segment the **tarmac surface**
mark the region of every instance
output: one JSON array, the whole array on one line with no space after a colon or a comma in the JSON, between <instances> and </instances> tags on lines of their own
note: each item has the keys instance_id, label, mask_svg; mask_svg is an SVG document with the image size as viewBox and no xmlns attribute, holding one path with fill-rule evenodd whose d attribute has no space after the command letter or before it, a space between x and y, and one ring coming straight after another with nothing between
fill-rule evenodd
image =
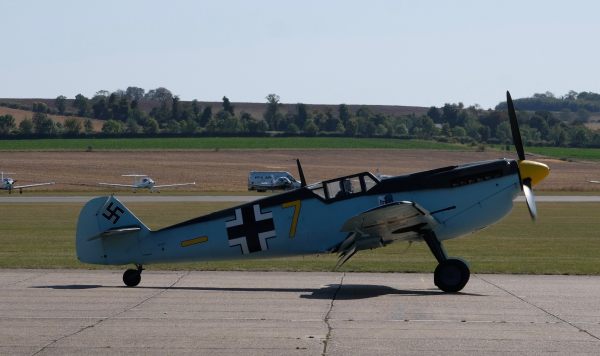
<instances>
[{"instance_id":1,"label":"tarmac surface","mask_svg":"<svg viewBox=\"0 0 600 356\"><path fill-rule=\"evenodd\" d=\"M250 202L265 196L249 195L228 196L194 195L187 196L181 195L177 196L161 195L140 195L136 196L124 195L116 195L118 199L125 203L140 203L163 202ZM0 197L0 204L7 203L86 203L94 197L92 196L36 196L14 195ZM600 202L600 196L587 196L536 196L536 202ZM518 196L514 202L525 202L524 196Z\"/></svg>"},{"instance_id":2,"label":"tarmac surface","mask_svg":"<svg viewBox=\"0 0 600 356\"><path fill-rule=\"evenodd\" d=\"M121 284L122 271L50 270L0 270L0 354L21 355L113 354L142 355L186 354L205 355L373 355L531 354L555 353L563 355L598 354L600 347L600 276L583 276L473 275L462 294L445 294L434 288L431 274L328 273L161 271L145 270L139 287L127 288Z\"/></svg>"}]
</instances>

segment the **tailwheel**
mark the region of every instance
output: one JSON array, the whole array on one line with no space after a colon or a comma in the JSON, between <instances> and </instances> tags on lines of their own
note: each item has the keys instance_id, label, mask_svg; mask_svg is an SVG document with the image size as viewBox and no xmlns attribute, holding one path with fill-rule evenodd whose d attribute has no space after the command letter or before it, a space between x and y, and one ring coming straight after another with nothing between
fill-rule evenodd
<instances>
[{"instance_id":1,"label":"tailwheel","mask_svg":"<svg viewBox=\"0 0 600 356\"><path fill-rule=\"evenodd\" d=\"M140 264L137 269L129 269L124 272L123 277L123 281L126 286L130 287L134 287L138 285L140 283L141 279L141 272L144 270Z\"/></svg>"},{"instance_id":2,"label":"tailwheel","mask_svg":"<svg viewBox=\"0 0 600 356\"><path fill-rule=\"evenodd\" d=\"M436 286L444 292L455 293L463 289L469 280L470 276L470 271L468 265L463 260L451 258L440 262L436 268L434 274L434 282Z\"/></svg>"}]
</instances>

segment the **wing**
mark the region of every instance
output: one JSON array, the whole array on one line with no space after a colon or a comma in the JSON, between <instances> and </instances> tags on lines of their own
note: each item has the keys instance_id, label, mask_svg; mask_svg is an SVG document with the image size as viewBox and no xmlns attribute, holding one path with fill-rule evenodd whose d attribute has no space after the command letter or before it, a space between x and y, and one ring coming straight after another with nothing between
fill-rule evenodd
<instances>
[{"instance_id":1,"label":"wing","mask_svg":"<svg viewBox=\"0 0 600 356\"><path fill-rule=\"evenodd\" d=\"M154 188L160 188L171 187L180 186L193 185L197 184L194 182L190 182L192 183L180 183L176 184L162 185L155 185Z\"/></svg>"},{"instance_id":2,"label":"wing","mask_svg":"<svg viewBox=\"0 0 600 356\"><path fill-rule=\"evenodd\" d=\"M123 187L131 188L135 188L138 186L133 185L121 184L103 183L98 183L98 185L110 186Z\"/></svg>"},{"instance_id":3,"label":"wing","mask_svg":"<svg viewBox=\"0 0 600 356\"><path fill-rule=\"evenodd\" d=\"M423 208L414 202L402 201L379 206L355 216L346 221L340 231L348 232L349 236L333 252L339 252L339 258L336 268L341 266L359 250L370 249L384 246L392 242L400 240L411 241L420 239L423 231L433 229L437 224L434 218Z\"/></svg>"},{"instance_id":4,"label":"wing","mask_svg":"<svg viewBox=\"0 0 600 356\"><path fill-rule=\"evenodd\" d=\"M12 189L21 189L33 187L39 186L52 185L56 183L54 182L47 182L43 183L40 183L32 184L17 186L13 186Z\"/></svg>"}]
</instances>

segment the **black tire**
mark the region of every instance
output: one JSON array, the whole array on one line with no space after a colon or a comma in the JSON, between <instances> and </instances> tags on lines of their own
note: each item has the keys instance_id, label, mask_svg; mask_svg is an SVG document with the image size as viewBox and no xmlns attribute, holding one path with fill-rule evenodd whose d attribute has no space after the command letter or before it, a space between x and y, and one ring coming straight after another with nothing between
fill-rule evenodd
<instances>
[{"instance_id":1,"label":"black tire","mask_svg":"<svg viewBox=\"0 0 600 356\"><path fill-rule=\"evenodd\" d=\"M139 270L129 269L124 272L123 277L123 281L126 286L130 287L134 287L138 285L140 283L141 279L141 273Z\"/></svg>"},{"instance_id":2,"label":"black tire","mask_svg":"<svg viewBox=\"0 0 600 356\"><path fill-rule=\"evenodd\" d=\"M457 259L447 259L439 264L436 268L434 274L434 282L436 286L444 292L455 293L463 289L468 282L470 277L470 271L468 265L463 260Z\"/></svg>"}]
</instances>

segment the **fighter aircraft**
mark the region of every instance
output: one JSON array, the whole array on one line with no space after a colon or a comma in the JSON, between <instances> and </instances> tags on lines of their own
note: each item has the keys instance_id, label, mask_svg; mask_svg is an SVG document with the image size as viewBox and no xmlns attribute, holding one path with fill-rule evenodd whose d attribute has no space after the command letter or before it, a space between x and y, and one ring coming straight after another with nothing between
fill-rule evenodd
<instances>
[{"instance_id":1,"label":"fighter aircraft","mask_svg":"<svg viewBox=\"0 0 600 356\"><path fill-rule=\"evenodd\" d=\"M532 220L538 215L532 188L549 174L549 167L542 163L526 160L512 99L507 91L507 100L512 133L519 160L501 159L457 165L380 180L368 171L307 185L299 160L297 161L301 182L300 188L206 215L153 231L145 225L114 196L98 197L88 202L80 213L76 235L77 256L81 262L108 265L133 264L137 267L124 272L123 279L126 286L135 286L140 283L143 266L153 263L183 261L209 261L213 260L280 257L320 253L339 253L338 267L344 263L358 251L382 247L397 241L424 241L438 262L434 275L434 284L444 292L459 292L467 283L471 274L467 263L461 259L448 257L442 242L479 230L496 222L508 214L512 208L514 198L523 190Z\"/></svg>"},{"instance_id":2,"label":"fighter aircraft","mask_svg":"<svg viewBox=\"0 0 600 356\"><path fill-rule=\"evenodd\" d=\"M181 186L193 185L197 184L195 182L187 183L182 183L163 185L156 185L154 180L147 175L141 174L126 174L122 177L133 177L133 183L131 184L102 183L97 183L100 185L118 187L134 188L133 189L134 194L138 189L149 189L150 192L159 191L156 189L163 188Z\"/></svg>"},{"instance_id":3,"label":"fighter aircraft","mask_svg":"<svg viewBox=\"0 0 600 356\"><path fill-rule=\"evenodd\" d=\"M5 177L5 175L14 174L12 173L4 172L0 172L0 189L6 190L11 194L14 189L18 189L20 194L22 194L22 190L28 188L40 186L51 185L55 184L55 182L36 183L32 184L22 185L15 185L16 181L12 178L8 177Z\"/></svg>"}]
</instances>

